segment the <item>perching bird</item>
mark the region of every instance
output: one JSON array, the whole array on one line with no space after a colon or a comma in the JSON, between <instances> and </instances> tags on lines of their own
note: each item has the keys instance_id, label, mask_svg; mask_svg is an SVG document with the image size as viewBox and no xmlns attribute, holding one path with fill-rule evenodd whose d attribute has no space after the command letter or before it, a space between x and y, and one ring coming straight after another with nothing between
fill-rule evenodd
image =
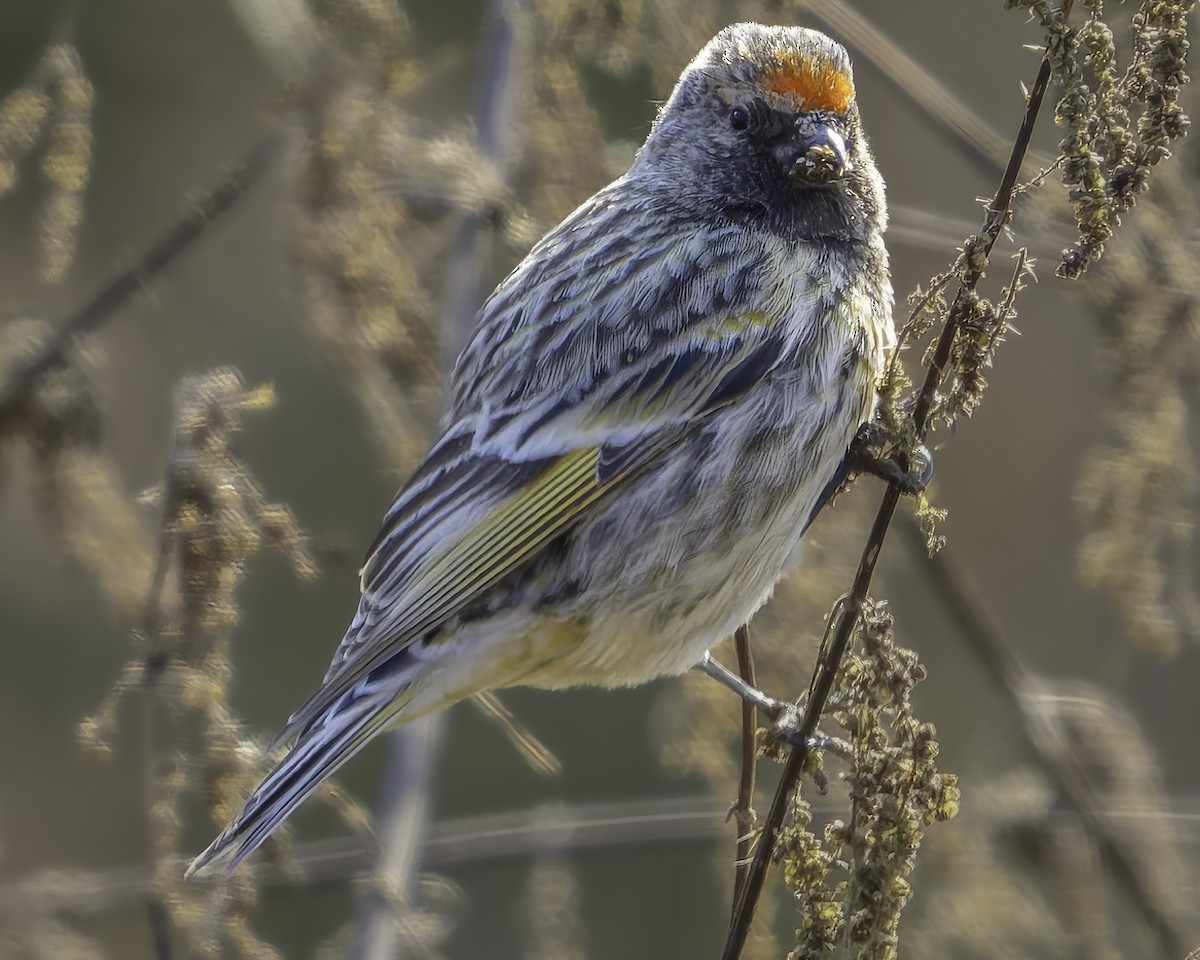
<instances>
[{"instance_id":1,"label":"perching bird","mask_svg":"<svg viewBox=\"0 0 1200 960\"><path fill-rule=\"evenodd\" d=\"M472 338L455 365L443 434L396 498L362 568L360 606L319 689L288 721L276 742L294 742L237 817L188 869L240 863L326 778L382 730L484 691L505 687L627 686L686 671L760 608L797 553L801 535L837 479L857 429L871 418L886 354L894 343L883 189L861 128L848 55L836 42L810 29L740 24L723 29L688 65L628 172L593 196L542 239L484 303Z\"/></svg>"}]
</instances>

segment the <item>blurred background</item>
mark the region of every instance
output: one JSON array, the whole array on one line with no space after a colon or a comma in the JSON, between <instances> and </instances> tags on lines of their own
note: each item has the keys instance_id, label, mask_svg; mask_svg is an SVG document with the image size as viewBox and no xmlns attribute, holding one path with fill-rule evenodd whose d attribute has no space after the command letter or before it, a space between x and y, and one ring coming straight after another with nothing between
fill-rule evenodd
<instances>
[{"instance_id":1,"label":"blurred background","mask_svg":"<svg viewBox=\"0 0 1200 960\"><path fill-rule=\"evenodd\" d=\"M391 749L380 740L343 771L342 794L306 805L263 867L224 887L183 885L177 875L256 776L257 749L314 687L355 606L358 561L435 420L443 374L479 302L541 233L627 166L682 67L721 26L744 18L820 27L850 47L862 114L895 211L889 236L900 321L907 294L949 266L997 185L1045 39L1039 26L1001 3L871 0L832 3L518 0L102 0L7 0L0 12L0 719L0 956L318 956L657 957L716 956L727 924L735 828L722 822L737 780L738 704L697 677L622 692L505 692L502 702L562 765L557 775L534 770L494 721L465 704L413 737L389 770L423 799L404 801L423 883L405 886L390 947L363 946L372 900L351 877L370 869L374 844L361 822L378 803ZM930 676L914 691L915 714L939 730L939 769L959 776L961 815L929 829L900 933L901 956L1178 956L1197 945L1200 792L1197 619L1194 588L1197 165L1186 143L1127 221L1107 257L1077 283L1053 275L1074 228L1056 178L1022 197L1013 231L999 243L984 292L998 298L1022 243L1039 260L976 416L936 435L932 500L948 545L932 563L908 515L892 531L873 594L891 605L898 642L917 651ZM849 582L882 486L863 479L812 528L809 564L755 624L761 686L781 698L805 691L825 616ZM51 337L254 155L242 191L68 355L69 364L15 397L4 385ZM773 874L750 954L783 957L796 942L797 904ZM1044 110L1028 172L1053 159L1061 134ZM1066 765L1091 806L1082 818L1053 771ZM1130 4L1111 13L1119 55L1129 55ZM835 761L828 798L806 787L820 817L840 810ZM187 483L219 500L212 516L189 513ZM760 762L761 813L779 768Z\"/></svg>"}]
</instances>

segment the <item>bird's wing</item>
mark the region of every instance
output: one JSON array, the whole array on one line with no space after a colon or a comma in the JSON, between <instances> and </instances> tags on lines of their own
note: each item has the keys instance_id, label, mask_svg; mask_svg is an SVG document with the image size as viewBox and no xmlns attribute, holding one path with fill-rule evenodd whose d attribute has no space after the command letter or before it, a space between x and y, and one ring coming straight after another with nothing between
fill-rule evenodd
<instances>
[{"instance_id":1,"label":"bird's wing","mask_svg":"<svg viewBox=\"0 0 1200 960\"><path fill-rule=\"evenodd\" d=\"M572 525L591 506L668 450L714 410L737 399L776 367L791 345L764 309L735 312L712 288L732 275L687 264L701 257L713 268L711 246L674 237L666 262L640 264L626 279L639 294L622 313L627 296L565 295L558 276L580 267L547 247L570 219L535 250L485 306L479 330L456 370L451 427L396 499L363 567L360 613L336 655L321 690L290 719L283 737L302 729L371 672L412 643L431 634Z\"/></svg>"}]
</instances>

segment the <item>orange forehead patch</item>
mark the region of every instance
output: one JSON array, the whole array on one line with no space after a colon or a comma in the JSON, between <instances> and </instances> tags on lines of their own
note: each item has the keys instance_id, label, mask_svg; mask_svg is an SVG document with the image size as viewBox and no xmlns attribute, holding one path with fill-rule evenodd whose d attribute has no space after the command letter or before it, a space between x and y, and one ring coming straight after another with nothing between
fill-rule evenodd
<instances>
[{"instance_id":1,"label":"orange forehead patch","mask_svg":"<svg viewBox=\"0 0 1200 960\"><path fill-rule=\"evenodd\" d=\"M827 60L800 56L795 56L765 69L760 81L767 90L796 98L805 110L827 110L844 114L855 96L851 77Z\"/></svg>"}]
</instances>

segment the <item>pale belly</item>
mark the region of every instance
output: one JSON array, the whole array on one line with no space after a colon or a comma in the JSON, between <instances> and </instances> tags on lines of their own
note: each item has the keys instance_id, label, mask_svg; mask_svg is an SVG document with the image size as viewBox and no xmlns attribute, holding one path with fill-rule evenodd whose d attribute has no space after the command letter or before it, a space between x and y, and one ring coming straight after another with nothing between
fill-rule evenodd
<instances>
[{"instance_id":1,"label":"pale belly","mask_svg":"<svg viewBox=\"0 0 1200 960\"><path fill-rule=\"evenodd\" d=\"M520 681L524 685L552 688L582 685L614 687L639 685L660 676L682 674L699 663L705 652L749 620L768 599L796 546L797 537L773 537L758 544L755 551L739 547L723 555L700 558L680 571L676 582L632 598L623 608L599 612L590 618L575 648L563 652Z\"/></svg>"}]
</instances>

